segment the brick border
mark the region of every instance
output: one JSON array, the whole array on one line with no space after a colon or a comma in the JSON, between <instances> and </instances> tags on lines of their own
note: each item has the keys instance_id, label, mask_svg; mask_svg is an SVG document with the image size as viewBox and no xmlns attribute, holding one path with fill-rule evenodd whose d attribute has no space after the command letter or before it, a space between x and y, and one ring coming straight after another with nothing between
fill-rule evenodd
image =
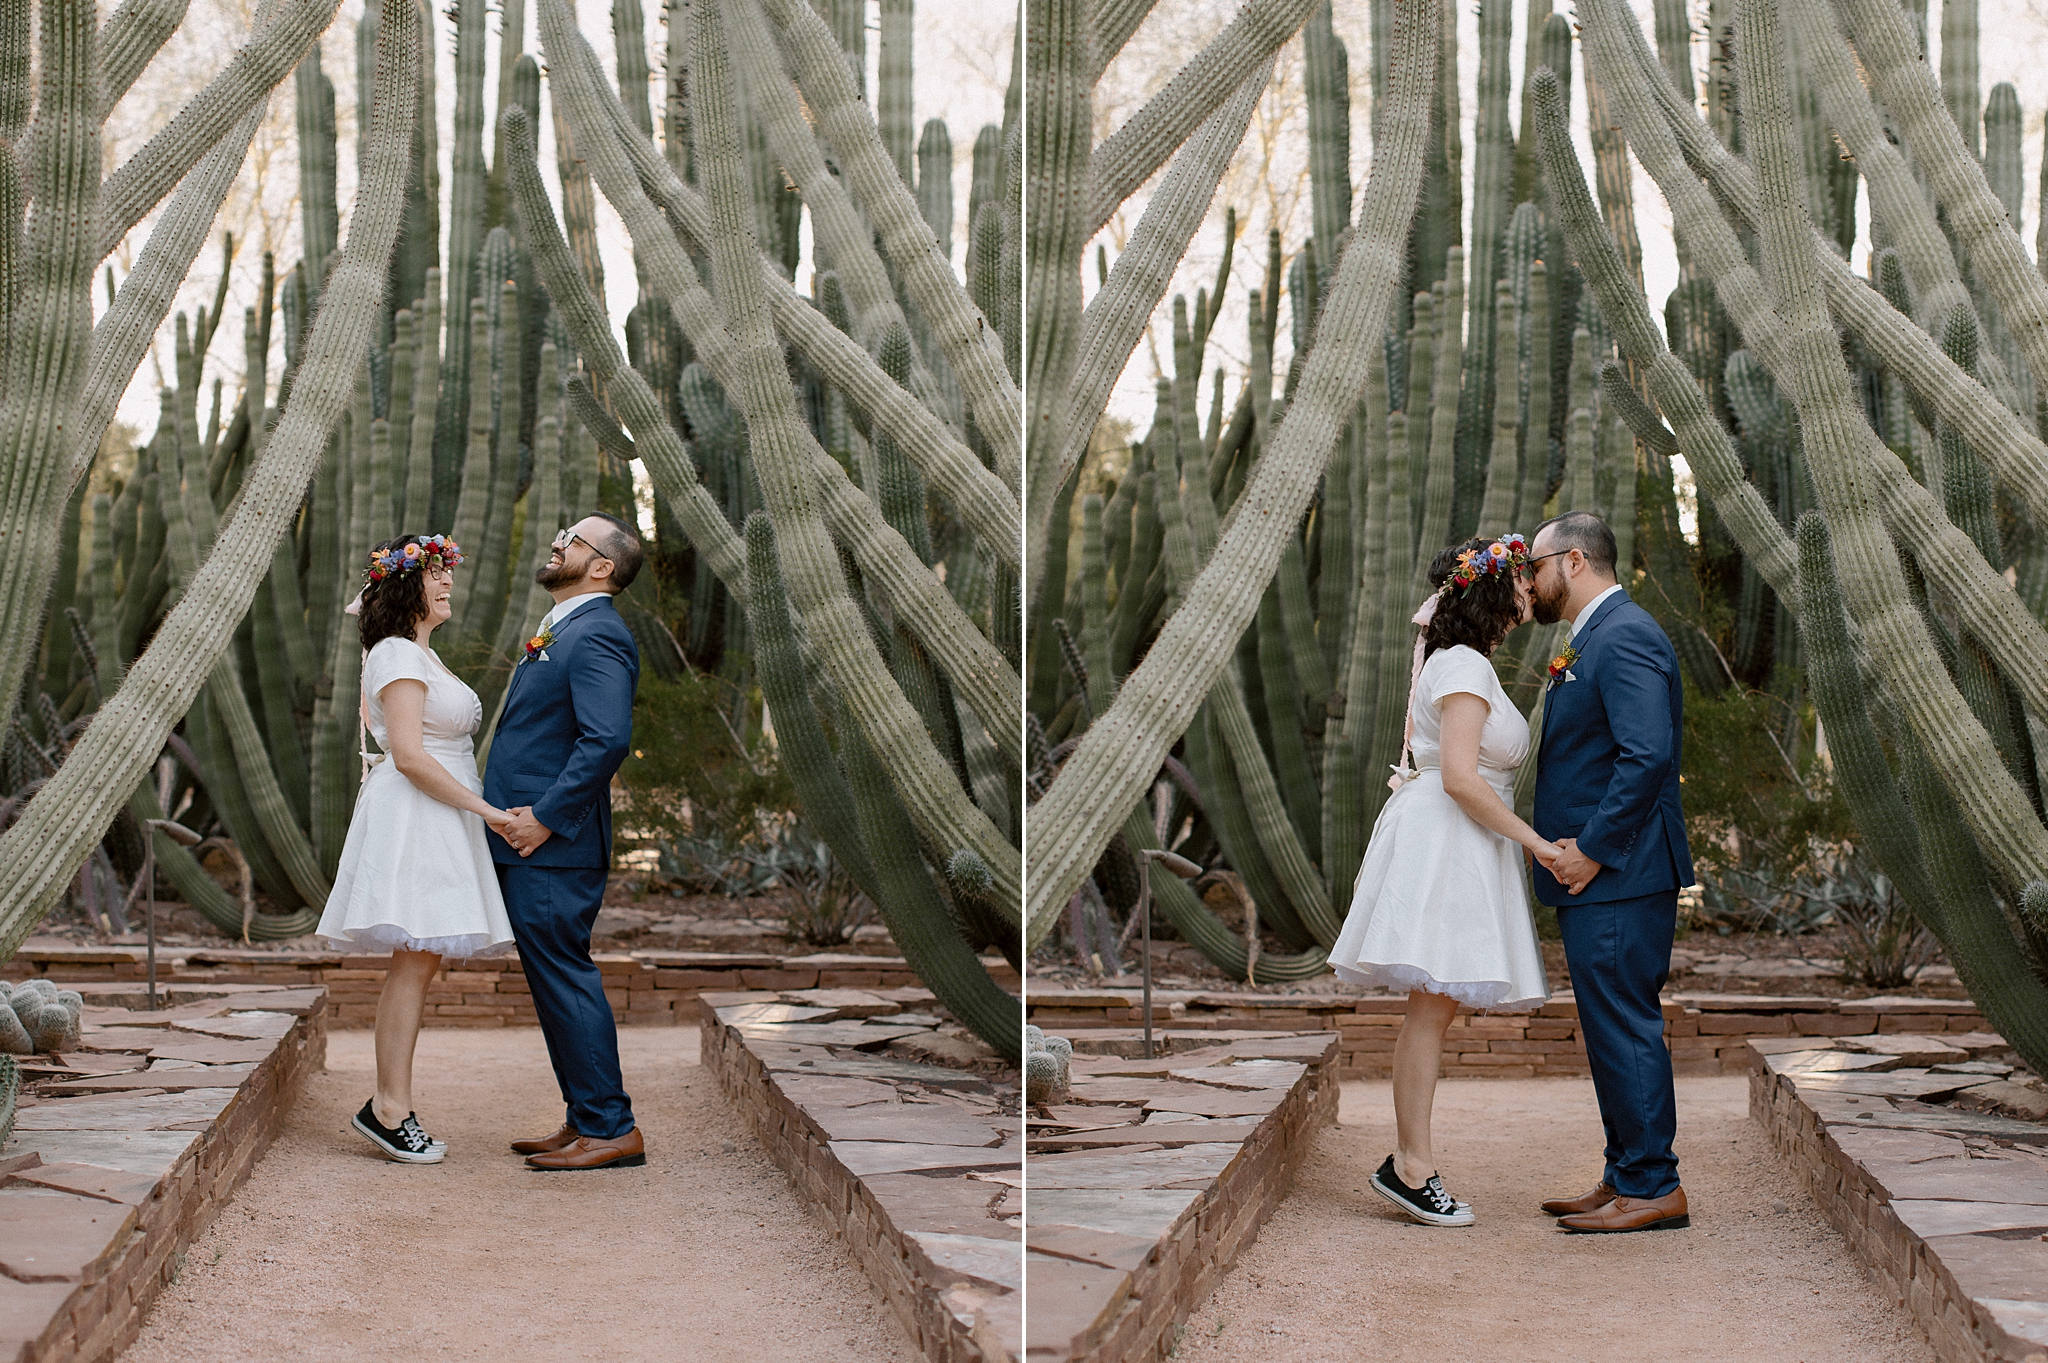
<instances>
[{"instance_id":1,"label":"brick border","mask_svg":"<svg viewBox=\"0 0 2048 1363\"><path fill-rule=\"evenodd\" d=\"M314 999L270 1052L248 1075L226 1107L136 1211L126 1243L101 1276L76 1288L54 1311L43 1333L23 1346L19 1363L109 1363L137 1337L143 1318L160 1292L177 1278L185 1250L205 1231L248 1177L277 1134L310 1071L324 1067L326 1047L325 999ZM253 990L231 1001L244 1009L264 1006ZM31 1148L36 1132L16 1132L16 1145Z\"/></svg>"},{"instance_id":2,"label":"brick border","mask_svg":"<svg viewBox=\"0 0 2048 1363\"><path fill-rule=\"evenodd\" d=\"M1317 1132L1336 1123L1341 1074L1337 1067L1340 1038L1330 1033L1287 1033L1288 1038L1328 1037L1320 1055L1287 1055L1306 1067L1285 1098L1263 1118L1225 1169L1167 1230L1145 1262L1130 1274L1127 1298L1111 1318L1082 1338L1069 1356L1065 1346L1031 1341L1032 1360L1072 1359L1076 1363L1121 1363L1170 1357L1183 1323L1204 1303L1290 1191L1295 1170L1306 1156ZM1082 1034L1076 1053L1123 1054L1137 1033ZM1162 1056L1204 1048L1219 1039L1197 1036L1178 1039ZM1237 1045L1256 1049L1267 1037L1233 1039Z\"/></svg>"},{"instance_id":3,"label":"brick border","mask_svg":"<svg viewBox=\"0 0 2048 1363\"><path fill-rule=\"evenodd\" d=\"M1842 1000L1825 997L1679 993L1664 999L1665 1034L1678 1075L1746 1073L1746 1042L1753 1037L1966 1033L1985 1030L1983 1017L1969 1000L1890 998ZM1344 994L1273 994L1153 991L1154 1025L1182 1032L1213 1030L1328 1030L1340 1034L1338 1073L1344 1079L1387 1078L1406 999ZM1566 991L1530 1014L1484 1014L1461 1008L1446 1033L1442 1072L1445 1077L1498 1077L1585 1076L1589 1071L1574 998ZM1127 1028L1143 1021L1138 989L1031 989L1026 994L1028 1019L1053 1034L1076 1036L1101 1028Z\"/></svg>"},{"instance_id":4,"label":"brick border","mask_svg":"<svg viewBox=\"0 0 2048 1363\"><path fill-rule=\"evenodd\" d=\"M1860 1262L1890 1296L1909 1312L1943 1363L2044 1363L2048 1356L2040 1341L2017 1337L2001 1325L1992 1306L1972 1296L1934 1246L1900 1219L1893 1206L1893 1194L1872 1166L1843 1148L1822 1116L1802 1096L1791 1076L1774 1071L1763 1052L1748 1046L1750 1115L1763 1127L1775 1147L1791 1161L1830 1224L1845 1237ZM1958 1125L1967 1127L1970 1114L1958 1113Z\"/></svg>"},{"instance_id":5,"label":"brick border","mask_svg":"<svg viewBox=\"0 0 2048 1363\"><path fill-rule=\"evenodd\" d=\"M713 1006L702 1009L700 1060L740 1110L773 1161L791 1178L810 1207L831 1225L931 1363L1014 1363L1015 1357L986 1310L985 1294L967 1285L940 1288L945 1278L916 1242L895 1225L882 1201L839 1159L816 1126L782 1090L739 1029L721 1020ZM997 1304L997 1312L1020 1318L1021 1299Z\"/></svg>"},{"instance_id":6,"label":"brick border","mask_svg":"<svg viewBox=\"0 0 2048 1363\"><path fill-rule=\"evenodd\" d=\"M902 957L818 952L800 956L717 952L645 950L595 953L615 1019L620 1025L688 1025L699 1020L698 996L705 991L913 987L921 984ZM322 950L270 951L224 948L159 950L159 986L222 985L325 986L329 994L329 1025L340 1030L373 1027L388 956L347 954ZM424 1027L492 1027L537 1025L529 987L516 954L447 962L429 989ZM47 978L92 996L92 986L130 986L146 979L146 952L135 948L30 944L0 968L0 979ZM998 956L982 961L998 984L1013 993L1022 992L1016 973Z\"/></svg>"}]
</instances>

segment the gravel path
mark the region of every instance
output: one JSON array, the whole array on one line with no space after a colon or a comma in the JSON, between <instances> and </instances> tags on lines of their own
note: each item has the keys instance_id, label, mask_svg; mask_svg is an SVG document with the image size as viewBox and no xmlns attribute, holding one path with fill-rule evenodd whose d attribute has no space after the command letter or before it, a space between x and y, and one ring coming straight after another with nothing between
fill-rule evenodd
<instances>
[{"instance_id":1,"label":"gravel path","mask_svg":"<svg viewBox=\"0 0 2048 1363\"><path fill-rule=\"evenodd\" d=\"M695 1028L628 1028L621 1031L623 1068L650 1151L646 1168L573 1174L532 1172L504 1147L507 1139L549 1131L562 1112L539 1029L426 1031L419 1042L416 1099L428 1128L452 1146L441 1166L403 1166L381 1159L347 1124L373 1085L372 1033L352 1030L330 1034L327 1072L313 1076L282 1133L233 1202L190 1250L179 1281L159 1297L126 1363L325 1363L329 1360L474 1359L518 1363L584 1359L743 1362L801 1358L912 1363L920 1356L842 1243L810 1213L699 1063Z\"/></svg>"},{"instance_id":2,"label":"gravel path","mask_svg":"<svg viewBox=\"0 0 2048 1363\"><path fill-rule=\"evenodd\" d=\"M1177 1360L1321 1361L1517 1359L1518 1363L1727 1363L1933 1363L1934 1356L1904 1311L1878 1292L1748 1116L1745 1078L1678 1079L1680 1170L1693 1211L1690 1230L1603 1237L1565 1236L1536 1207L1544 1197L1579 1194L1598 1181L1601 1134L1590 1080L1446 1080L1439 1088L1435 1120L1438 1164L1452 1193L1473 1203L1480 1222L1470 1229L1431 1229L1402 1219L1366 1182L1393 1144L1391 1092L1387 1082L1344 1084L1338 1126L1322 1133L1287 1198L1208 1303L1188 1320Z\"/></svg>"}]
</instances>

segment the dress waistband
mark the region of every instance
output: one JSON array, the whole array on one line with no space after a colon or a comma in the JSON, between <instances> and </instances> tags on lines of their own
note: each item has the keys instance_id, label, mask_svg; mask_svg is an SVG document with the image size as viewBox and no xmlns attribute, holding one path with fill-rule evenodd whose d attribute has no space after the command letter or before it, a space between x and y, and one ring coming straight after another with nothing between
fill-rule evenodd
<instances>
[{"instance_id":1,"label":"dress waistband","mask_svg":"<svg viewBox=\"0 0 2048 1363\"><path fill-rule=\"evenodd\" d=\"M474 761L474 746L466 739L424 738L422 742L423 750L435 758ZM383 762L390 755L365 748L360 754L372 768Z\"/></svg>"}]
</instances>

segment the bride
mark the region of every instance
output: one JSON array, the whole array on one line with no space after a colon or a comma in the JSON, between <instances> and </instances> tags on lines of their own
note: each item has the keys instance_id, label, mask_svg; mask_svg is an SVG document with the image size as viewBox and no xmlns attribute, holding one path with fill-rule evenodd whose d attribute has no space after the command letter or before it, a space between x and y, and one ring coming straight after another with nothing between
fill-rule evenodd
<instances>
[{"instance_id":1,"label":"bride","mask_svg":"<svg viewBox=\"0 0 2048 1363\"><path fill-rule=\"evenodd\" d=\"M382 752L361 786L333 887L317 932L340 949L391 951L376 1018L376 1089L351 1124L393 1161L424 1164L442 1161L447 1145L425 1133L411 1106L412 1061L428 989L444 956L463 957L500 949L514 939L486 842L486 825L502 826L511 815L483 801L472 741L482 721L480 699L428 647L433 631L449 619L453 570L464 558L449 537L407 535L376 545L369 554L366 586L348 611L360 615L363 720Z\"/></svg>"},{"instance_id":2,"label":"bride","mask_svg":"<svg viewBox=\"0 0 2048 1363\"><path fill-rule=\"evenodd\" d=\"M1526 546L1518 534L1492 541L1476 538L1443 550L1430 565L1429 582L1438 589L1414 616L1420 626L1407 718L1416 769L1397 766L1393 793L1378 818L1357 879L1346 925L1330 954L1330 966L1346 981L1407 990L1407 1009L1395 1051L1393 1088L1398 1146L1371 1178L1372 1187L1415 1220L1444 1227L1474 1224L1471 1206L1448 1195L1432 1161L1430 1120L1444 1034L1461 1003L1480 1010L1527 1011L1548 1000L1547 981L1528 901L1522 850L1548 867L1560 852L1513 813L1513 780L1531 744L1528 723L1509 701L1489 656L1515 627L1531 618Z\"/></svg>"}]
</instances>

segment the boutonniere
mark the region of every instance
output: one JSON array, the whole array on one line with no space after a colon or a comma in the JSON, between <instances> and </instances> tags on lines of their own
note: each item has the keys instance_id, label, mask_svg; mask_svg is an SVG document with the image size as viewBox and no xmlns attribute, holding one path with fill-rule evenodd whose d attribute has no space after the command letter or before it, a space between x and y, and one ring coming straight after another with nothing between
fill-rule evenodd
<instances>
[{"instance_id":1,"label":"boutonniere","mask_svg":"<svg viewBox=\"0 0 2048 1363\"><path fill-rule=\"evenodd\" d=\"M550 629L544 629L526 642L523 662L538 660L545 661L549 660L545 650L556 641L556 634Z\"/></svg>"},{"instance_id":2,"label":"boutonniere","mask_svg":"<svg viewBox=\"0 0 2048 1363\"><path fill-rule=\"evenodd\" d=\"M1548 669L1549 685L1554 686L1561 681L1572 681L1577 680L1569 669L1579 660L1580 655L1577 649L1568 643L1560 653L1549 662Z\"/></svg>"}]
</instances>

